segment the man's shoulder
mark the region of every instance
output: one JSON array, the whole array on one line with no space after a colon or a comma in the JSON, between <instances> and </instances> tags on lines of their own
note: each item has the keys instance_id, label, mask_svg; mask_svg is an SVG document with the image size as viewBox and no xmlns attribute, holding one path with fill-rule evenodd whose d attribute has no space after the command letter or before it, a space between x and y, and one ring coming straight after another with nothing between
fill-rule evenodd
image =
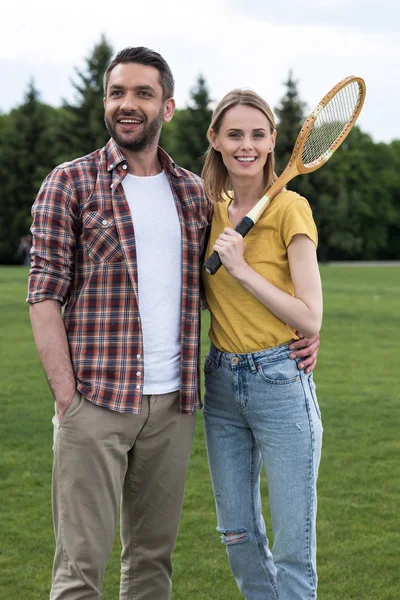
<instances>
[{"instance_id":1,"label":"man's shoulder","mask_svg":"<svg viewBox=\"0 0 400 600\"><path fill-rule=\"evenodd\" d=\"M181 199L200 217L204 226L211 220L212 204L205 194L204 185L203 181L200 176L174 163L172 172L175 187Z\"/></svg>"},{"instance_id":2,"label":"man's shoulder","mask_svg":"<svg viewBox=\"0 0 400 600\"><path fill-rule=\"evenodd\" d=\"M200 176L191 171L180 166L176 164L175 165L175 170L178 176L182 177L195 184L199 186L204 190L204 186L203 181Z\"/></svg>"},{"instance_id":3,"label":"man's shoulder","mask_svg":"<svg viewBox=\"0 0 400 600\"><path fill-rule=\"evenodd\" d=\"M86 155L61 163L55 167L54 171L63 172L67 175L72 176L87 174L97 171L104 156L105 150L104 148L100 148Z\"/></svg>"}]
</instances>

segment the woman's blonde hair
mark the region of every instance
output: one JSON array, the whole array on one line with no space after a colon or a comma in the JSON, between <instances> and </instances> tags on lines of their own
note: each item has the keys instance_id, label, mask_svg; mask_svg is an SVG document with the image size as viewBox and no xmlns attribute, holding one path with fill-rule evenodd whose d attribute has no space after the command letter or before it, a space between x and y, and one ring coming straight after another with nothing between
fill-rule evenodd
<instances>
[{"instance_id":1,"label":"woman's blonde hair","mask_svg":"<svg viewBox=\"0 0 400 600\"><path fill-rule=\"evenodd\" d=\"M210 144L205 154L205 160L202 175L207 196L214 201L220 201L227 196L229 197L232 187L228 173L223 161L221 153L215 150L211 144L210 129L218 134L221 126L222 120L228 110L240 104L250 106L259 110L265 115L270 124L272 134L275 129L275 119L272 110L265 100L253 91L248 89L234 89L224 96L214 110L211 123L208 130L207 135ZM274 170L275 164L274 150L268 154L267 160L264 166L264 188L263 195L271 185L277 178Z\"/></svg>"}]
</instances>

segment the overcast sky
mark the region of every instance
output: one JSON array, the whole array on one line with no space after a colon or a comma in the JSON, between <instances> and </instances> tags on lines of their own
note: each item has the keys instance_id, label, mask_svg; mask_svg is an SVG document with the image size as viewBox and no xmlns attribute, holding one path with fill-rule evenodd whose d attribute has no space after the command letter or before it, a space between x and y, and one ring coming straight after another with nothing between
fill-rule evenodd
<instances>
[{"instance_id":1,"label":"overcast sky","mask_svg":"<svg viewBox=\"0 0 400 600\"><path fill-rule=\"evenodd\" d=\"M274 3L263 0L160 0L114 2L76 0L60 3L47 0L8 2L1 10L0 35L0 112L7 112L22 102L29 79L33 77L44 101L58 107L63 99L73 100L73 90L70 81L74 76L74 67L83 68L84 62L103 32L115 51L127 46L145 45L161 53L169 62L176 80L176 97L178 108L188 103L189 92L201 72L206 79L213 99L218 100L233 87L250 87L263 96L275 108L285 91L284 83L291 68L298 85L300 96L310 109L340 80L349 75L357 75L365 79L367 86L367 98L358 124L377 141L400 139L400 120L397 109L400 96L400 6L397 0L372 1L368 0L279 0Z\"/></svg>"}]
</instances>

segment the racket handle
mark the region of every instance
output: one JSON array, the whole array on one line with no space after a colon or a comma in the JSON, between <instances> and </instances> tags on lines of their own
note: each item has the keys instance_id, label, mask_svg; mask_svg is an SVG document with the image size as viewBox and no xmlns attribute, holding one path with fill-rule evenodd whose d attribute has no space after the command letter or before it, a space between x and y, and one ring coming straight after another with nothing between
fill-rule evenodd
<instances>
[{"instance_id":1,"label":"racket handle","mask_svg":"<svg viewBox=\"0 0 400 600\"><path fill-rule=\"evenodd\" d=\"M203 263L203 268L208 274L213 275L217 272L222 265L218 252L214 251L207 260ZM244 237L245 237L249 231L253 228L254 224L253 220L246 215L237 225L234 229Z\"/></svg>"},{"instance_id":2,"label":"racket handle","mask_svg":"<svg viewBox=\"0 0 400 600\"><path fill-rule=\"evenodd\" d=\"M254 222L250 217L246 216L236 225L235 230L236 231L242 235L242 237L245 237L254 226Z\"/></svg>"}]
</instances>

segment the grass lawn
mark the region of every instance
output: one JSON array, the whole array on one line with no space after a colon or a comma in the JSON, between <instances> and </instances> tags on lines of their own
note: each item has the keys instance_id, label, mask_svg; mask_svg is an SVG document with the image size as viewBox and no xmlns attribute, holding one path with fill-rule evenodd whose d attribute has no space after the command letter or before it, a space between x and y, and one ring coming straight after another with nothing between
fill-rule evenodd
<instances>
[{"instance_id":1,"label":"grass lawn","mask_svg":"<svg viewBox=\"0 0 400 600\"><path fill-rule=\"evenodd\" d=\"M400 545L399 520L400 478L400 404L398 380L400 318L399 314L400 272L398 268L373 267L349 268L324 266L322 270L325 306L321 351L315 376L324 425L324 444L319 484L319 533L318 537L319 593L320 600L395 600L399 598L398 550ZM27 269L2 267L0 271L0 396L2 416L0 423L0 597L9 600L42 600L48 598L53 550L50 495L52 452L52 399L34 348L25 298ZM174 557L174 600L239 600L242 596L237 590L229 571L224 549L215 530L214 506L206 461L202 417L199 413L179 537ZM104 584L104 600L118 600L119 543L117 539ZM204 319L202 343L203 353L207 350L207 319Z\"/></svg>"}]
</instances>

